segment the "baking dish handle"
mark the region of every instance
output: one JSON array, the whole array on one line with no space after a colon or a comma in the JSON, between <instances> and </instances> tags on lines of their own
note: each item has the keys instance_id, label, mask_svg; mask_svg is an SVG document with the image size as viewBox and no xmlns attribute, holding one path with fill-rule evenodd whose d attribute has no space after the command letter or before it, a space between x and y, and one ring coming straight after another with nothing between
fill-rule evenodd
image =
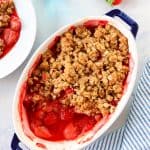
<instances>
[{"instance_id":1,"label":"baking dish handle","mask_svg":"<svg viewBox=\"0 0 150 150\"><path fill-rule=\"evenodd\" d=\"M138 24L131 18L126 14L120 10L119 9L116 9L112 10L110 12L106 13L107 16L114 17L116 16L120 18L121 19L131 27L131 32L135 38L136 38L136 37L138 30Z\"/></svg>"},{"instance_id":2,"label":"baking dish handle","mask_svg":"<svg viewBox=\"0 0 150 150\"><path fill-rule=\"evenodd\" d=\"M16 134L14 134L11 144L11 150L21 150L23 149L19 147L19 144L20 142Z\"/></svg>"}]
</instances>

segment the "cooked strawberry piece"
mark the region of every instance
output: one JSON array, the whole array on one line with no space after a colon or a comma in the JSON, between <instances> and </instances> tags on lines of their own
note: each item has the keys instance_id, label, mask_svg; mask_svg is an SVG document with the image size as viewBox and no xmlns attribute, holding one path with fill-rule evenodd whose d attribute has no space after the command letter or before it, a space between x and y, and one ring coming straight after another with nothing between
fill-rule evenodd
<instances>
[{"instance_id":1,"label":"cooked strawberry piece","mask_svg":"<svg viewBox=\"0 0 150 150\"><path fill-rule=\"evenodd\" d=\"M69 31L75 30L77 28L75 26L71 26L69 29Z\"/></svg>"},{"instance_id":2,"label":"cooked strawberry piece","mask_svg":"<svg viewBox=\"0 0 150 150\"><path fill-rule=\"evenodd\" d=\"M77 122L77 124L82 131L83 132L85 132L89 130L95 125L96 121L91 117L86 116L84 117Z\"/></svg>"},{"instance_id":3,"label":"cooked strawberry piece","mask_svg":"<svg viewBox=\"0 0 150 150\"><path fill-rule=\"evenodd\" d=\"M24 102L23 100L23 105L26 109L31 110L33 105L34 104L32 100L32 96L31 95L27 95L25 98Z\"/></svg>"},{"instance_id":4,"label":"cooked strawberry piece","mask_svg":"<svg viewBox=\"0 0 150 150\"><path fill-rule=\"evenodd\" d=\"M73 140L74 139L80 134L81 130L76 126L72 123L69 123L64 130L64 135L65 139L69 140Z\"/></svg>"},{"instance_id":5,"label":"cooked strawberry piece","mask_svg":"<svg viewBox=\"0 0 150 150\"><path fill-rule=\"evenodd\" d=\"M32 101L28 101L24 100L23 102L23 106L28 110L30 111L32 108L33 102Z\"/></svg>"},{"instance_id":6,"label":"cooked strawberry piece","mask_svg":"<svg viewBox=\"0 0 150 150\"><path fill-rule=\"evenodd\" d=\"M32 116L30 114L30 118L29 118L31 122L31 126L30 126L33 131L35 127L43 125L41 124L43 123L39 120L38 120Z\"/></svg>"},{"instance_id":7,"label":"cooked strawberry piece","mask_svg":"<svg viewBox=\"0 0 150 150\"><path fill-rule=\"evenodd\" d=\"M67 88L66 89L61 91L60 94L60 98L58 99L62 100L68 96L68 95L73 93L74 91L74 89L69 87Z\"/></svg>"},{"instance_id":8,"label":"cooked strawberry piece","mask_svg":"<svg viewBox=\"0 0 150 150\"><path fill-rule=\"evenodd\" d=\"M90 130L91 129L92 129L95 123L95 121L93 120L89 120L87 124L86 123L82 130L83 133Z\"/></svg>"},{"instance_id":9,"label":"cooked strawberry piece","mask_svg":"<svg viewBox=\"0 0 150 150\"><path fill-rule=\"evenodd\" d=\"M61 106L61 104L56 100L52 102L46 104L45 108L45 112L56 112L56 113L60 112Z\"/></svg>"},{"instance_id":10,"label":"cooked strawberry piece","mask_svg":"<svg viewBox=\"0 0 150 150\"><path fill-rule=\"evenodd\" d=\"M47 72L42 72L42 80L44 80L44 81L48 79L49 75Z\"/></svg>"},{"instance_id":11,"label":"cooked strawberry piece","mask_svg":"<svg viewBox=\"0 0 150 150\"><path fill-rule=\"evenodd\" d=\"M99 25L104 26L109 22L105 20L100 20L99 23Z\"/></svg>"},{"instance_id":12,"label":"cooked strawberry piece","mask_svg":"<svg viewBox=\"0 0 150 150\"><path fill-rule=\"evenodd\" d=\"M97 114L99 115L95 115L95 119L97 122L101 120L103 116L101 115L103 114Z\"/></svg>"},{"instance_id":13,"label":"cooked strawberry piece","mask_svg":"<svg viewBox=\"0 0 150 150\"><path fill-rule=\"evenodd\" d=\"M69 120L73 118L74 114L73 108L62 108L60 112L60 116L61 120Z\"/></svg>"},{"instance_id":14,"label":"cooked strawberry piece","mask_svg":"<svg viewBox=\"0 0 150 150\"><path fill-rule=\"evenodd\" d=\"M4 30L4 28L0 28L0 35Z\"/></svg>"},{"instance_id":15,"label":"cooked strawberry piece","mask_svg":"<svg viewBox=\"0 0 150 150\"><path fill-rule=\"evenodd\" d=\"M44 111L48 113L53 111L55 109L51 106L53 105L46 105L44 110L46 110Z\"/></svg>"},{"instance_id":16,"label":"cooked strawberry piece","mask_svg":"<svg viewBox=\"0 0 150 150\"><path fill-rule=\"evenodd\" d=\"M56 108L60 110L61 106L62 105L58 102L60 101L54 100L56 101L51 102L51 106L55 109Z\"/></svg>"},{"instance_id":17,"label":"cooked strawberry piece","mask_svg":"<svg viewBox=\"0 0 150 150\"><path fill-rule=\"evenodd\" d=\"M109 22L105 20L91 20L86 22L85 21L84 26L88 28L92 27L96 27L100 25L103 26L104 26Z\"/></svg>"},{"instance_id":18,"label":"cooked strawberry piece","mask_svg":"<svg viewBox=\"0 0 150 150\"><path fill-rule=\"evenodd\" d=\"M59 35L58 37L57 35L54 40L49 44L48 48L51 50L54 48L60 39Z\"/></svg>"},{"instance_id":19,"label":"cooked strawberry piece","mask_svg":"<svg viewBox=\"0 0 150 150\"><path fill-rule=\"evenodd\" d=\"M41 109L37 109L39 110L36 110L34 114L36 119L43 119L45 115L44 111Z\"/></svg>"},{"instance_id":20,"label":"cooked strawberry piece","mask_svg":"<svg viewBox=\"0 0 150 150\"><path fill-rule=\"evenodd\" d=\"M70 94L74 92L74 89L69 87L69 88L66 89L65 92L66 95Z\"/></svg>"},{"instance_id":21,"label":"cooked strawberry piece","mask_svg":"<svg viewBox=\"0 0 150 150\"><path fill-rule=\"evenodd\" d=\"M52 124L58 123L59 119L59 118L58 114L54 112L51 112L47 114L46 115L44 119L44 124L47 126L54 125Z\"/></svg>"},{"instance_id":22,"label":"cooked strawberry piece","mask_svg":"<svg viewBox=\"0 0 150 150\"><path fill-rule=\"evenodd\" d=\"M113 106L117 106L118 102L119 101L113 100L112 99L111 103Z\"/></svg>"},{"instance_id":23,"label":"cooked strawberry piece","mask_svg":"<svg viewBox=\"0 0 150 150\"><path fill-rule=\"evenodd\" d=\"M10 28L15 31L19 31L21 28L21 23L19 19L20 18L16 18L18 17L13 16L10 23Z\"/></svg>"},{"instance_id":24,"label":"cooked strawberry piece","mask_svg":"<svg viewBox=\"0 0 150 150\"><path fill-rule=\"evenodd\" d=\"M49 131L45 126L37 126L35 125L33 129L34 132L36 136L40 137L41 138L48 139L52 137L52 136Z\"/></svg>"},{"instance_id":25,"label":"cooked strawberry piece","mask_svg":"<svg viewBox=\"0 0 150 150\"><path fill-rule=\"evenodd\" d=\"M33 94L28 94L27 96L26 94L25 100L28 101L32 101L33 97Z\"/></svg>"},{"instance_id":26,"label":"cooked strawberry piece","mask_svg":"<svg viewBox=\"0 0 150 150\"><path fill-rule=\"evenodd\" d=\"M99 25L99 21L97 20L91 20L86 22L85 21L84 26L89 28L90 27L95 27Z\"/></svg>"},{"instance_id":27,"label":"cooked strawberry piece","mask_svg":"<svg viewBox=\"0 0 150 150\"><path fill-rule=\"evenodd\" d=\"M81 128L82 128L86 125L84 124L87 124L89 119L88 118L87 116L82 116L80 120L77 121L78 126Z\"/></svg>"},{"instance_id":28,"label":"cooked strawberry piece","mask_svg":"<svg viewBox=\"0 0 150 150\"><path fill-rule=\"evenodd\" d=\"M15 45L15 43L17 40L19 36L19 33L15 31L14 31L11 29L8 28L4 30L4 40L7 46L12 46L14 43Z\"/></svg>"}]
</instances>

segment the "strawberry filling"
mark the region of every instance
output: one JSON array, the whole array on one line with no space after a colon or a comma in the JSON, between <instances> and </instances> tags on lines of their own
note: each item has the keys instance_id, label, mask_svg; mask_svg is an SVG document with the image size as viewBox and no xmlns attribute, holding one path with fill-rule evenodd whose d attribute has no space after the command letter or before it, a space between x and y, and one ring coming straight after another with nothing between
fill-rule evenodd
<instances>
[{"instance_id":1,"label":"strawberry filling","mask_svg":"<svg viewBox=\"0 0 150 150\"><path fill-rule=\"evenodd\" d=\"M84 26L88 28L93 28L99 26L99 25L104 26L109 22L105 20L91 20L86 22L85 21Z\"/></svg>"},{"instance_id":2,"label":"strawberry filling","mask_svg":"<svg viewBox=\"0 0 150 150\"><path fill-rule=\"evenodd\" d=\"M31 102L32 96L30 95L26 95L26 97L24 101L23 100L23 104L26 109L29 121L30 127L30 128L34 133L36 136L47 140L55 141L68 140L72 140L76 138L82 133L84 133L88 131L93 128L93 126L102 118L100 117L96 117L98 118L88 116L84 114L80 114L75 112L73 107L67 107L61 104L60 102L61 98L52 102L50 101L43 103L38 103L40 104L34 106L34 103ZM65 97L72 92L72 89L67 88L69 89L66 89L65 93L62 98L65 96Z\"/></svg>"}]
</instances>

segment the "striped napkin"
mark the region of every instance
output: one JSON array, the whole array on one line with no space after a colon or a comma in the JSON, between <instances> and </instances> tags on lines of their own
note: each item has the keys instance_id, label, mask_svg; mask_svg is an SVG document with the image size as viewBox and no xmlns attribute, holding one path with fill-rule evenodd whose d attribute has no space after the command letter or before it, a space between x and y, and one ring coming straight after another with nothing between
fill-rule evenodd
<instances>
[{"instance_id":1,"label":"striped napkin","mask_svg":"<svg viewBox=\"0 0 150 150\"><path fill-rule=\"evenodd\" d=\"M122 128L114 132L109 134L102 138L98 139L97 140L97 141L93 143L89 146L84 149L85 150L150 150L150 60L148 61L147 61L141 78L137 87L137 89L135 93L134 94L134 98L132 106L126 123ZM18 140L15 134L12 144L11 142L11 144L12 150L27 150L27 148L19 148L19 146L17 146Z\"/></svg>"},{"instance_id":2,"label":"striped napkin","mask_svg":"<svg viewBox=\"0 0 150 150\"><path fill-rule=\"evenodd\" d=\"M101 139L98 139L97 141L86 148L83 150L150 150L150 60L146 62L143 73L133 97L134 97L133 103L127 120L126 124L120 129L106 136Z\"/></svg>"}]
</instances>

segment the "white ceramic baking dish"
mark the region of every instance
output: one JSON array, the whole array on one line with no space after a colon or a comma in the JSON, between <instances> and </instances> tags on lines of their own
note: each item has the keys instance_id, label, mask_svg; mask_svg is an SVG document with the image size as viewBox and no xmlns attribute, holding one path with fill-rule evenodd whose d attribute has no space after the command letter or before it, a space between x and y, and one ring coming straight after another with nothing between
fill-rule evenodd
<instances>
[{"instance_id":1,"label":"white ceramic baking dish","mask_svg":"<svg viewBox=\"0 0 150 150\"><path fill-rule=\"evenodd\" d=\"M125 119L117 126L114 128L113 126L118 120L121 114L122 115L123 115L123 111L125 111L127 106L127 104L130 100L129 98L132 92L134 86L137 73L138 61L136 46L135 41L136 34L138 30L138 26L136 22L135 22L130 18L122 12L116 9L109 12L103 16L91 17L87 17L61 28L47 39L36 51L31 58L23 71L18 83L15 94L14 98L13 109L13 120L15 131L20 140L28 147L32 150L40 150L44 149L53 150L57 149L60 150L73 150L80 149L86 146L94 141L99 137L101 137L109 132L114 130L117 127L117 128L121 126L125 121ZM106 120L105 118L95 126L93 130L89 131L88 133L81 137L77 139L72 141L68 141L54 142L44 140L34 136L31 132L27 130L28 126L26 123L26 117L27 116L23 115L20 116L20 105L22 113L24 110L23 106L18 102L20 102L20 98L21 90L28 76L30 69L33 65L37 59L40 54L45 50L46 50L47 46L53 41L56 36L60 35L70 28L72 26L80 25L90 20L107 20L110 24L114 26L119 30L128 38L129 49L130 55L131 53L130 64L130 71L127 78L127 85L124 91L124 93L114 113ZM123 24L122 21L129 25L130 27L130 31L128 27ZM118 20L113 17L117 16L123 21ZM22 93L21 97L25 96ZM120 117L125 118L125 115Z\"/></svg>"}]
</instances>

